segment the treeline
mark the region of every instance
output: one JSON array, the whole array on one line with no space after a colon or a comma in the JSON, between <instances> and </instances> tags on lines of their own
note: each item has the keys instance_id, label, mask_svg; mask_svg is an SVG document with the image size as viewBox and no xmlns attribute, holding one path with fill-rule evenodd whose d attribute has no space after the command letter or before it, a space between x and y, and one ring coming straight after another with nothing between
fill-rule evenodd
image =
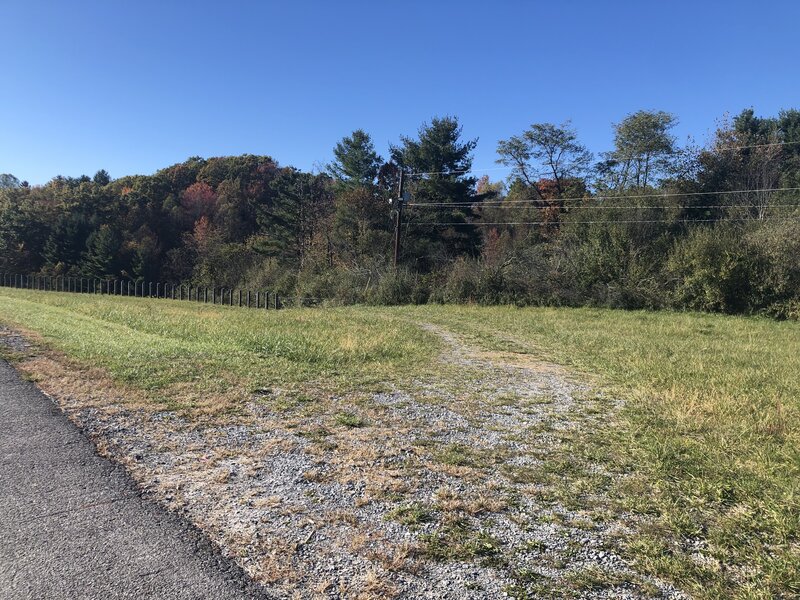
<instances>
[{"instance_id":1,"label":"treeline","mask_svg":"<svg viewBox=\"0 0 800 600\"><path fill-rule=\"evenodd\" d=\"M451 117L431 119L412 137L403 136L381 158L367 133L357 130L336 145L331 162L323 173L305 173L264 156L193 158L148 176L127 176L112 180L103 169L92 177L56 177L44 186L31 186L10 175L0 175L0 272L90 277L276 290L284 297L306 297L334 303L402 303L459 302L605 306L632 308L685 308L736 313L763 313L787 319L800 317L800 113L790 109L765 119L748 110L721 123L707 147L679 146L672 132L676 117L664 112L640 111L614 125L614 149L595 157L582 145L571 124L538 123L497 145L498 162L509 176L501 181L472 177L472 155L478 140L464 140L459 122ZM399 266L392 267L393 221L401 171L406 185Z\"/></svg>"}]
</instances>

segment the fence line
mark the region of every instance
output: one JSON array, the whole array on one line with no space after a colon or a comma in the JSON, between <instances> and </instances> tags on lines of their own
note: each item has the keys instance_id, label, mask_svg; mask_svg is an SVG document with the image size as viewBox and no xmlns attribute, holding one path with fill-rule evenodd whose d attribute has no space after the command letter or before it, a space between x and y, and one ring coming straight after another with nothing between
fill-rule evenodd
<instances>
[{"instance_id":1,"label":"fence line","mask_svg":"<svg viewBox=\"0 0 800 600\"><path fill-rule=\"evenodd\" d=\"M12 288L65 293L91 294L163 299L267 310L276 310L284 307L285 298L276 293L265 290L254 290L221 286L201 286L148 281L94 278L12 273L0 273L0 286ZM296 302L300 306L304 306L306 300L318 300L298 297Z\"/></svg>"}]
</instances>

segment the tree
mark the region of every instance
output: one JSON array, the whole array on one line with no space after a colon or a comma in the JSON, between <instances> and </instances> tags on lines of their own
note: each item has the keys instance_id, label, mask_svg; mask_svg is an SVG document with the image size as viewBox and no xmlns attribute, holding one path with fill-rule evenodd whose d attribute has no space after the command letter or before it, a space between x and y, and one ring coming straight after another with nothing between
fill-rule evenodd
<instances>
[{"instance_id":1,"label":"tree","mask_svg":"<svg viewBox=\"0 0 800 600\"><path fill-rule=\"evenodd\" d=\"M765 218L776 198L776 192L766 191L780 186L783 173L791 180L792 162L793 157L789 148L780 144L784 137L779 120L772 118L767 119L756 117L752 109L747 109L732 119L724 118L717 128L710 148L700 152L698 158L700 170L697 180L701 191L720 191L733 192L725 195L725 212L739 218Z\"/></svg>"},{"instance_id":2,"label":"tree","mask_svg":"<svg viewBox=\"0 0 800 600\"><path fill-rule=\"evenodd\" d=\"M348 137L344 137L334 148L334 159L327 167L328 173L336 179L347 183L364 185L373 183L377 175L382 161L380 157L375 151L373 143L369 135L359 128Z\"/></svg>"},{"instance_id":3,"label":"tree","mask_svg":"<svg viewBox=\"0 0 800 600\"><path fill-rule=\"evenodd\" d=\"M21 187L21 184L18 178L11 174L3 173L0 176L0 189L8 189Z\"/></svg>"},{"instance_id":4,"label":"tree","mask_svg":"<svg viewBox=\"0 0 800 600\"><path fill-rule=\"evenodd\" d=\"M576 133L568 121L558 126L548 123L536 123L520 135L498 141L497 152L500 157L497 163L513 167L511 178L521 178L540 200L545 197L536 180L543 178L554 181L558 195L564 194L568 180L582 177L588 168L593 155L578 142Z\"/></svg>"},{"instance_id":5,"label":"tree","mask_svg":"<svg viewBox=\"0 0 800 600\"><path fill-rule=\"evenodd\" d=\"M97 185L102 186L108 185L111 180L109 173L106 170L102 169L97 171L93 178L93 182Z\"/></svg>"},{"instance_id":6,"label":"tree","mask_svg":"<svg viewBox=\"0 0 800 600\"><path fill-rule=\"evenodd\" d=\"M217 196L214 190L206 182L197 182L188 186L181 194L180 202L189 223L193 223L202 216L211 217L215 217L218 207Z\"/></svg>"},{"instance_id":7,"label":"tree","mask_svg":"<svg viewBox=\"0 0 800 600\"><path fill-rule=\"evenodd\" d=\"M622 122L614 125L615 135L615 149L604 154L604 161L597 166L600 187L621 191L630 188L645 188L657 178L667 175L674 160L676 139L669 132L678 123L675 116L663 111L642 111L628 115Z\"/></svg>"},{"instance_id":8,"label":"tree","mask_svg":"<svg viewBox=\"0 0 800 600\"><path fill-rule=\"evenodd\" d=\"M407 212L407 223L414 227L413 236L405 235L405 245L423 269L429 268L432 262L445 260L455 255L473 252L477 249L478 237L473 226L469 226L469 219L473 216L472 205L476 199L474 187L477 180L469 175L472 165L472 154L478 140L461 141L462 128L455 117L434 118L419 129L417 139L401 136L401 146L391 146L392 159L408 174L408 190L415 204L420 206Z\"/></svg>"},{"instance_id":9,"label":"tree","mask_svg":"<svg viewBox=\"0 0 800 600\"><path fill-rule=\"evenodd\" d=\"M372 257L389 257L390 238L387 228L390 223L385 202L379 202L379 197L368 187L349 187L337 192L335 200L335 211L330 222L331 240L336 258L347 264L355 266Z\"/></svg>"},{"instance_id":10,"label":"tree","mask_svg":"<svg viewBox=\"0 0 800 600\"><path fill-rule=\"evenodd\" d=\"M120 234L116 229L108 225L103 225L88 237L84 263L84 272L95 277L104 278L117 276L120 272L120 252L122 241Z\"/></svg>"},{"instance_id":11,"label":"tree","mask_svg":"<svg viewBox=\"0 0 800 600\"><path fill-rule=\"evenodd\" d=\"M44 246L42 255L50 268L60 265L59 269L64 272L79 265L87 246L87 239L91 232L91 225L83 214L75 212L68 212L60 215L55 221Z\"/></svg>"},{"instance_id":12,"label":"tree","mask_svg":"<svg viewBox=\"0 0 800 600\"><path fill-rule=\"evenodd\" d=\"M259 236L258 250L264 254L277 257L285 263L302 268L311 250L312 244L320 222L331 213L332 198L330 192L330 179L325 175L315 175L301 172L293 168L286 168L271 182L272 200L269 205L260 205L257 209L257 222L262 231Z\"/></svg>"}]
</instances>

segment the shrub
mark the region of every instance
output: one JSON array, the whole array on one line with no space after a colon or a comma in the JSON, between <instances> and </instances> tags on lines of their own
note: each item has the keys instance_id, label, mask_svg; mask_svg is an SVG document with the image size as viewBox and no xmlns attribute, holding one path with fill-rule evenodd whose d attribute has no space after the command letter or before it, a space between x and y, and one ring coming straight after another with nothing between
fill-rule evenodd
<instances>
[{"instance_id":1,"label":"shrub","mask_svg":"<svg viewBox=\"0 0 800 600\"><path fill-rule=\"evenodd\" d=\"M693 229L686 237L676 243L668 260L666 270L668 275L673 278L672 301L678 306L696 310L738 313L749 311L760 304L757 297L760 286L759 282L763 269L761 258L752 246L743 239L741 228L718 224L714 227Z\"/></svg>"}]
</instances>

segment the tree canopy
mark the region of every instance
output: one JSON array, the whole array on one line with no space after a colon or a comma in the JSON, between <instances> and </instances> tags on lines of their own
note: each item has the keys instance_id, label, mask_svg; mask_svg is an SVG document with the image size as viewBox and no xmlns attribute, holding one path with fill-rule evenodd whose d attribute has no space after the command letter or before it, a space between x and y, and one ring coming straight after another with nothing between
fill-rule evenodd
<instances>
[{"instance_id":1,"label":"tree canopy","mask_svg":"<svg viewBox=\"0 0 800 600\"><path fill-rule=\"evenodd\" d=\"M780 317L800 317L800 202L794 188L800 186L800 111L791 108L773 116L760 116L750 109L721 120L706 147L679 146L673 132L678 118L663 111L637 111L612 126L614 144L596 163L572 124L539 122L497 144L497 161L509 175L495 180L472 172L477 139L464 139L462 124L453 116L435 117L388 149L385 163L366 131L357 129L334 145L325 173L310 173L282 165L269 156L193 157L152 174L112 178L106 170L76 177L57 176L43 186L30 186L11 174L0 175L0 273L67 275L263 288L291 296L307 296L339 302L490 302L687 308L733 312L761 312ZM406 182L399 269L392 268L393 211L401 172Z\"/></svg>"}]
</instances>

